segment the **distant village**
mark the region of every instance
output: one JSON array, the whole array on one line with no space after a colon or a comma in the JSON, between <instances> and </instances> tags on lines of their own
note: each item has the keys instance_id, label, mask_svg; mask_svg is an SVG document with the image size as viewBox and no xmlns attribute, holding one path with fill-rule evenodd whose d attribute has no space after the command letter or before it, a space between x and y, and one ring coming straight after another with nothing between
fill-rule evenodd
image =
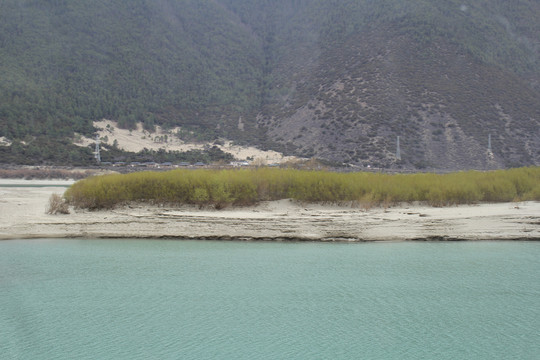
<instances>
[{"instance_id":1,"label":"distant village","mask_svg":"<svg viewBox=\"0 0 540 360\"><path fill-rule=\"evenodd\" d=\"M172 162L166 162L160 163L151 161L149 162L99 162L99 166L104 167L117 167L140 168L165 169L178 168L206 168L210 167L215 168L236 168L256 166L261 166L252 164L248 161L233 161L228 164L207 164L203 162L189 163L191 162L181 162L177 164L173 164ZM278 167L282 164L275 163L264 165L270 167Z\"/></svg>"}]
</instances>

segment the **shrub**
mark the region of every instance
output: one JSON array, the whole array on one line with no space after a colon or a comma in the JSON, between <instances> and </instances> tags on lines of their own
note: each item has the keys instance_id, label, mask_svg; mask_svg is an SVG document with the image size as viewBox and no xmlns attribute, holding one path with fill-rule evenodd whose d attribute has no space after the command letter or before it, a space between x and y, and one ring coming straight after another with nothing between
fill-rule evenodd
<instances>
[{"instance_id":1,"label":"shrub","mask_svg":"<svg viewBox=\"0 0 540 360\"><path fill-rule=\"evenodd\" d=\"M55 193L50 196L48 206L46 212L53 215L60 214L69 214L69 206L67 202L63 199L61 195Z\"/></svg>"},{"instance_id":2,"label":"shrub","mask_svg":"<svg viewBox=\"0 0 540 360\"><path fill-rule=\"evenodd\" d=\"M210 199L210 197L207 190L203 188L196 188L192 193L191 197L191 201L195 204L197 204L201 206L207 203Z\"/></svg>"},{"instance_id":3,"label":"shrub","mask_svg":"<svg viewBox=\"0 0 540 360\"><path fill-rule=\"evenodd\" d=\"M68 203L78 207L93 209L108 208L134 201L151 203L213 205L217 208L233 205L250 205L261 201L291 198L299 201L336 203L355 202L368 206L389 205L404 202L422 201L437 206L475 203L480 201L493 202L520 200L539 200L540 166L502 171L484 172L469 171L443 175L427 174L394 175L367 173L341 173L288 169L224 170L220 171L204 170L175 170L167 172L144 172L121 175L108 175L89 178L73 184L64 195Z\"/></svg>"}]
</instances>

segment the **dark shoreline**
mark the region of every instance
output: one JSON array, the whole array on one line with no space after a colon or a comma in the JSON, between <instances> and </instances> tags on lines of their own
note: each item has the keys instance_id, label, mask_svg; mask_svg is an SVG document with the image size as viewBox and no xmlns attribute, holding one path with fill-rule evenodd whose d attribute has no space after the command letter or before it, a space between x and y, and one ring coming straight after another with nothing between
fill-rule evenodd
<instances>
[{"instance_id":1,"label":"dark shoreline","mask_svg":"<svg viewBox=\"0 0 540 360\"><path fill-rule=\"evenodd\" d=\"M235 242L276 242L299 243L385 243L408 242L424 242L428 243L449 242L499 242L503 241L508 242L533 242L540 241L540 237L513 237L492 239L490 238L462 238L446 236L432 236L424 238L388 239L343 238L319 238L285 237L281 236L277 237L261 237L239 236L175 236L167 235L150 237L148 236L138 236L131 234L124 236L95 235L89 236L86 234L51 234L49 235L37 234L20 237L0 236L0 241L20 240L61 239L88 240L159 240L184 241L212 241Z\"/></svg>"}]
</instances>

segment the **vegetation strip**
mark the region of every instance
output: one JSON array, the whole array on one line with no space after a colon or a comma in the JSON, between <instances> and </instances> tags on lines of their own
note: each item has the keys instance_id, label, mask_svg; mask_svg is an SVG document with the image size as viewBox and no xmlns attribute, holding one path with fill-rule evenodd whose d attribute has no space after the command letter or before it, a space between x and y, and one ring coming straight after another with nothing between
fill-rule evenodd
<instances>
[{"instance_id":1,"label":"vegetation strip","mask_svg":"<svg viewBox=\"0 0 540 360\"><path fill-rule=\"evenodd\" d=\"M485 172L469 171L442 175L430 173L399 175L372 173L342 173L263 168L255 170L176 170L165 172L144 172L96 176L76 182L64 194L66 201L75 207L91 209L105 209L133 202L174 205L191 204L202 206L212 206L218 209L231 205L238 206L255 204L261 201L278 200L288 198L308 202L344 203L351 202L364 206L390 205L403 202L424 202L434 206L441 206L482 202L498 202L540 200L540 166Z\"/></svg>"}]
</instances>

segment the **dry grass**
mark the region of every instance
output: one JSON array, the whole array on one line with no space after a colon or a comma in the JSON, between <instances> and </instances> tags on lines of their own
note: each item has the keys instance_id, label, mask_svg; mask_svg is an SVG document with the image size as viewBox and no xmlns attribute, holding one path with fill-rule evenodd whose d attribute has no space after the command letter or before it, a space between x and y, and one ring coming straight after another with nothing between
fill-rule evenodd
<instances>
[{"instance_id":1,"label":"dry grass","mask_svg":"<svg viewBox=\"0 0 540 360\"><path fill-rule=\"evenodd\" d=\"M69 206L67 202L65 201L61 195L55 193L50 196L48 206L46 212L48 214L56 215L59 214L69 214Z\"/></svg>"},{"instance_id":2,"label":"dry grass","mask_svg":"<svg viewBox=\"0 0 540 360\"><path fill-rule=\"evenodd\" d=\"M47 168L37 169L24 168L20 169L0 169L0 178L21 179L31 180L32 179L82 179L95 174L98 171L92 170L73 170L63 169Z\"/></svg>"}]
</instances>

